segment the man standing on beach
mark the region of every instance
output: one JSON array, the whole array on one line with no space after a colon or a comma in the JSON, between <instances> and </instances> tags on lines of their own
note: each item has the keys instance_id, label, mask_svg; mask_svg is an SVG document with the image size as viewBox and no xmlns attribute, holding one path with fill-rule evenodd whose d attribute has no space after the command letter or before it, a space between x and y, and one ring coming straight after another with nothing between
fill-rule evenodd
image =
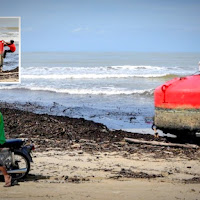
<instances>
[{"instance_id":1,"label":"man standing on beach","mask_svg":"<svg viewBox=\"0 0 200 200\"><path fill-rule=\"evenodd\" d=\"M9 50L5 50L3 56L4 59L6 57L6 53L11 53L15 52L16 48L15 43L14 45L14 40L10 40L10 42L8 42L2 41L4 42L4 46L7 46L11 49Z\"/></svg>"},{"instance_id":2,"label":"man standing on beach","mask_svg":"<svg viewBox=\"0 0 200 200\"><path fill-rule=\"evenodd\" d=\"M11 176L7 173L6 169L3 165L5 164L1 162L3 161L0 160L0 170L4 176L5 183L4 187L10 187L11 185ZM0 111L0 143L1 145L5 143L6 140L5 139L4 125L3 116Z\"/></svg>"}]
</instances>

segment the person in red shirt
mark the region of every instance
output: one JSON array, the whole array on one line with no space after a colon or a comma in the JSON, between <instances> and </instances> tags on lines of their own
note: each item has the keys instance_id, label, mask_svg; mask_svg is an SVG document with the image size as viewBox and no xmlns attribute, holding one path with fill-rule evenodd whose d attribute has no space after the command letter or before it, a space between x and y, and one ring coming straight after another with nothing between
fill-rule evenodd
<instances>
[{"instance_id":1,"label":"person in red shirt","mask_svg":"<svg viewBox=\"0 0 200 200\"><path fill-rule=\"evenodd\" d=\"M8 42L2 41L4 42L4 46L7 46L11 49L9 50L5 50L4 53L3 57L5 58L7 53L11 53L15 52L16 48L15 43L14 45L14 40L10 40L10 42Z\"/></svg>"}]
</instances>

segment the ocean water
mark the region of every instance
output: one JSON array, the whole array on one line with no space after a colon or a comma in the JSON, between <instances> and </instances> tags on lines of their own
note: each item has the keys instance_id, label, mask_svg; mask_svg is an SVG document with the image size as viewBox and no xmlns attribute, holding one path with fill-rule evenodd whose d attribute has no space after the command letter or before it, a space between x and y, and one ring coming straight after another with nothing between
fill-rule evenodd
<instances>
[{"instance_id":1,"label":"ocean water","mask_svg":"<svg viewBox=\"0 0 200 200\"><path fill-rule=\"evenodd\" d=\"M120 129L145 133L151 133L151 125L154 112L153 92L156 87L173 78L173 77L189 75L195 73L198 69L198 63L200 59L200 53L149 53L119 52L64 52L60 53L56 52L37 52L33 53L22 53L21 84L9 85L1 85L0 88L1 101L14 102L21 104L28 102L32 102L38 105L42 105L44 108L37 107L35 112L69 116L72 117L81 117L98 122L103 123L111 129Z\"/></svg>"}]
</instances>

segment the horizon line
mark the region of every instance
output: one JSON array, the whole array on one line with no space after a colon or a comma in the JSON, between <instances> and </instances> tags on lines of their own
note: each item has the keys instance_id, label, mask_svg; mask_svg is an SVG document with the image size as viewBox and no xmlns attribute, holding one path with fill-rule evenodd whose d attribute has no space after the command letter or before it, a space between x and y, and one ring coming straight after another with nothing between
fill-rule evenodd
<instances>
[{"instance_id":1,"label":"horizon line","mask_svg":"<svg viewBox=\"0 0 200 200\"><path fill-rule=\"evenodd\" d=\"M67 52L73 53L71 52L76 53L200 53L200 51L23 51L20 53L69 53Z\"/></svg>"}]
</instances>

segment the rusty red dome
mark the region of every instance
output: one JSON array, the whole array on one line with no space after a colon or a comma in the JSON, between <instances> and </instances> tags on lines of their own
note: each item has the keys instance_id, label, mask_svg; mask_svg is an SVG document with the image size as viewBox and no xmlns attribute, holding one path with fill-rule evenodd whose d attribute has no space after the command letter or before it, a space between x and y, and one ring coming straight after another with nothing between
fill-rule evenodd
<instances>
[{"instance_id":1,"label":"rusty red dome","mask_svg":"<svg viewBox=\"0 0 200 200\"><path fill-rule=\"evenodd\" d=\"M185 109L183 108L192 109L200 109L200 75L192 75L194 76L190 76L179 78L174 78L173 80L169 81L155 89L154 95L155 99L155 107L162 108L180 108Z\"/></svg>"},{"instance_id":2,"label":"rusty red dome","mask_svg":"<svg viewBox=\"0 0 200 200\"><path fill-rule=\"evenodd\" d=\"M155 113L154 122L158 129L162 130L166 133L172 133L178 135L185 133L190 133L200 131L200 75L194 75L190 76L178 78L175 78L156 88L154 93L155 103Z\"/></svg>"}]
</instances>

